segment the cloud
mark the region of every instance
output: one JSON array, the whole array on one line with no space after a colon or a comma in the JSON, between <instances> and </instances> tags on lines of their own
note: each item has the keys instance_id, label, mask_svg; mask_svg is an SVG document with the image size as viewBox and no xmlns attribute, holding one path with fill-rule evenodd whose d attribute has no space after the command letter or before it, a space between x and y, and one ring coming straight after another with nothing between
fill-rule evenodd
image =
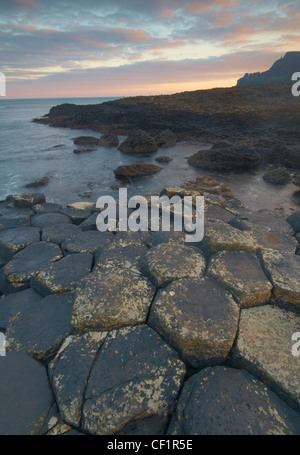
<instances>
[{"instance_id":1,"label":"cloud","mask_svg":"<svg viewBox=\"0 0 300 455\"><path fill-rule=\"evenodd\" d=\"M15 93L21 93L21 88L43 87L49 89L54 80L58 80L68 88L83 75L88 78L111 78L114 84L104 84L108 90L119 90L121 84L127 84L126 91L135 90L132 80L136 81L136 90L141 90L145 83L146 90L177 84L196 84L198 70L203 82L212 77L211 83L232 83L237 74L228 63L238 64L236 57L241 59L239 66L245 73L264 69L263 54L272 64L278 52L298 49L300 40L298 0L289 0L283 6L281 0L268 0L261 2L254 0L155 0L147 1L131 0L72 0L0 0L0 31L1 71L6 73ZM93 90L96 82L92 79L90 85Z\"/></svg>"}]
</instances>

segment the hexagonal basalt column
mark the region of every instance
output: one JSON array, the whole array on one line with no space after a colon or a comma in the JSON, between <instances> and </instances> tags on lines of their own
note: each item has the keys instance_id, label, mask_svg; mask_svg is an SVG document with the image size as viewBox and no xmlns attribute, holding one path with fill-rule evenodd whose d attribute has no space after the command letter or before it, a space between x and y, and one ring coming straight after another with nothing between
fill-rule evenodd
<instances>
[{"instance_id":1,"label":"hexagonal basalt column","mask_svg":"<svg viewBox=\"0 0 300 455\"><path fill-rule=\"evenodd\" d=\"M133 325L145 322L147 317L148 311L151 304L155 289L147 279L138 272L133 270L119 267L112 270L97 270L91 273L83 282L81 287L77 289L74 305L72 324L78 330L92 329L109 330L128 325Z\"/></svg>"},{"instance_id":2,"label":"hexagonal basalt column","mask_svg":"<svg viewBox=\"0 0 300 455\"><path fill-rule=\"evenodd\" d=\"M232 295L224 290L221 286L208 278L184 278L169 285L158 293L152 306L148 322L167 342L179 352L181 358L197 369L202 366L218 364L225 361L233 344L238 326L239 308L233 299Z\"/></svg>"},{"instance_id":3,"label":"hexagonal basalt column","mask_svg":"<svg viewBox=\"0 0 300 455\"><path fill-rule=\"evenodd\" d=\"M271 295L272 285L263 272L259 261L255 254L246 252L222 252L212 256L209 266L207 274L225 287L232 293L242 308L260 305L269 302Z\"/></svg>"}]
</instances>

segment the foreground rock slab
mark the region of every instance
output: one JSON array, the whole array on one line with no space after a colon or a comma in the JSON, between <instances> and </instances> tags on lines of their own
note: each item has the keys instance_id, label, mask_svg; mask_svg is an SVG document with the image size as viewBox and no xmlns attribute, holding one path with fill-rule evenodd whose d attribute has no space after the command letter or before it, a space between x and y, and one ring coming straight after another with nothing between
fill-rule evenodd
<instances>
[{"instance_id":1,"label":"foreground rock slab","mask_svg":"<svg viewBox=\"0 0 300 455\"><path fill-rule=\"evenodd\" d=\"M0 407L1 411L0 430L0 435L32 435L41 434L42 429L47 417L49 411L53 403L53 397L49 386L45 368L25 354L21 353L12 353L8 352L5 357L0 357Z\"/></svg>"},{"instance_id":2,"label":"foreground rock slab","mask_svg":"<svg viewBox=\"0 0 300 455\"><path fill-rule=\"evenodd\" d=\"M108 335L92 368L85 394L82 425L83 429L93 434L113 434L120 432L126 434L153 434L163 434L168 423L168 419L173 409L185 372L185 366L179 359L175 351L168 346L152 329L146 326L138 326L130 328L125 328Z\"/></svg>"},{"instance_id":3,"label":"foreground rock slab","mask_svg":"<svg viewBox=\"0 0 300 455\"><path fill-rule=\"evenodd\" d=\"M181 358L195 368L221 363L226 360L235 338L238 326L239 308L230 294L219 285L208 278L183 278L169 285L158 293L152 305L148 323L154 329L175 349L179 352Z\"/></svg>"},{"instance_id":4,"label":"foreground rock slab","mask_svg":"<svg viewBox=\"0 0 300 455\"><path fill-rule=\"evenodd\" d=\"M259 261L255 254L246 252L231 251L233 252L223 252L215 254L211 259L207 274L228 289L234 296L242 308L260 305L266 303L270 300L271 296L272 285L265 275L262 269Z\"/></svg>"},{"instance_id":5,"label":"foreground rock slab","mask_svg":"<svg viewBox=\"0 0 300 455\"><path fill-rule=\"evenodd\" d=\"M149 308L151 304L155 289L147 279L138 272L130 269L120 267L113 270L95 270L83 281L81 286L77 290L74 305L74 309L72 319L72 326L80 331L86 329L109 330L128 325L132 325L142 323L146 321Z\"/></svg>"},{"instance_id":6,"label":"foreground rock slab","mask_svg":"<svg viewBox=\"0 0 300 455\"><path fill-rule=\"evenodd\" d=\"M266 306L242 310L240 320L238 338L232 354L232 360L233 364L246 369L271 387L292 405L300 409L300 387L299 383L300 371L300 357L293 356L292 349L293 344L292 335L300 330L300 315L268 305Z\"/></svg>"},{"instance_id":7,"label":"foreground rock slab","mask_svg":"<svg viewBox=\"0 0 300 455\"><path fill-rule=\"evenodd\" d=\"M174 416L168 430L168 434L179 435L296 435L300 434L300 417L271 391L267 389L264 385L246 371L217 366L213 368L207 368L192 376L185 384Z\"/></svg>"},{"instance_id":8,"label":"foreground rock slab","mask_svg":"<svg viewBox=\"0 0 300 455\"><path fill-rule=\"evenodd\" d=\"M96 354L106 338L107 332L90 332L80 336L69 336L64 342L56 356L51 362L48 367L49 376L62 419L67 423L75 427L79 427L80 423L85 391L88 379Z\"/></svg>"}]
</instances>

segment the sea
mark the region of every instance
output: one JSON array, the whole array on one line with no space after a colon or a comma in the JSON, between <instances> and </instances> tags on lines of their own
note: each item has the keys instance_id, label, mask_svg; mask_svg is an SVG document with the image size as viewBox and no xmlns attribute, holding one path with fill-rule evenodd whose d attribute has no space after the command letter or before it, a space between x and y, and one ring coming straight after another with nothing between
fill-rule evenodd
<instances>
[{"instance_id":1,"label":"sea","mask_svg":"<svg viewBox=\"0 0 300 455\"><path fill-rule=\"evenodd\" d=\"M213 144L179 142L173 148L160 148L158 152L147 156L142 156L123 154L115 147L101 147L93 152L78 154L72 153L76 147L73 142L74 138L84 135L100 137L100 133L89 130L80 130L64 128L54 128L31 121L48 113L51 107L65 103L70 103L80 105L97 104L117 99L113 97L85 98L7 99L3 97L0 100L0 200L4 200L10 194L29 192L44 192L47 202L58 202L64 206L69 203L81 201L96 201L101 195L111 195L117 198L119 186L126 187L130 196L136 194L158 194L164 186L177 186L200 175L209 175L229 185L234 195L243 200L246 206L254 211L263 208L281 208L290 213L300 208L293 195L297 189L292 183L278 188L268 184L262 179L263 171L237 174L205 171L191 166L187 163L188 157L201 149L209 147ZM161 171L153 175L124 182L117 180L113 171L116 167L135 163L152 163L163 167ZM27 188L25 185L47 176L49 180L46 185L38 188ZM164 164L155 162L155 158L165 154L172 158L171 162ZM120 143L126 137L119 137Z\"/></svg>"}]
</instances>

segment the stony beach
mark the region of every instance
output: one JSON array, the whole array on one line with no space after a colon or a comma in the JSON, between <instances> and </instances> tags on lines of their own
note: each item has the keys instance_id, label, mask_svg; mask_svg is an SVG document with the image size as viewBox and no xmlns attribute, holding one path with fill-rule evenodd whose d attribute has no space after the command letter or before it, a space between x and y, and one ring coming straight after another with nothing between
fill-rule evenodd
<instances>
[{"instance_id":1,"label":"stony beach","mask_svg":"<svg viewBox=\"0 0 300 455\"><path fill-rule=\"evenodd\" d=\"M95 223L99 211L92 202L74 202L65 207L47 202L44 193L29 193L9 196L0 203L0 241L1 273L0 328L6 339L6 357L0 357L0 397L2 416L0 434L181 435L214 434L300 434L300 358L292 335L300 331L300 210L287 217L284 213L267 209L254 211L245 208L243 203L232 196L228 188L207 179L191 183L185 188L176 186L162 189L157 194L170 196L205 195L205 237L200 243L186 243L184 232L117 232L99 232Z\"/></svg>"}]
</instances>

